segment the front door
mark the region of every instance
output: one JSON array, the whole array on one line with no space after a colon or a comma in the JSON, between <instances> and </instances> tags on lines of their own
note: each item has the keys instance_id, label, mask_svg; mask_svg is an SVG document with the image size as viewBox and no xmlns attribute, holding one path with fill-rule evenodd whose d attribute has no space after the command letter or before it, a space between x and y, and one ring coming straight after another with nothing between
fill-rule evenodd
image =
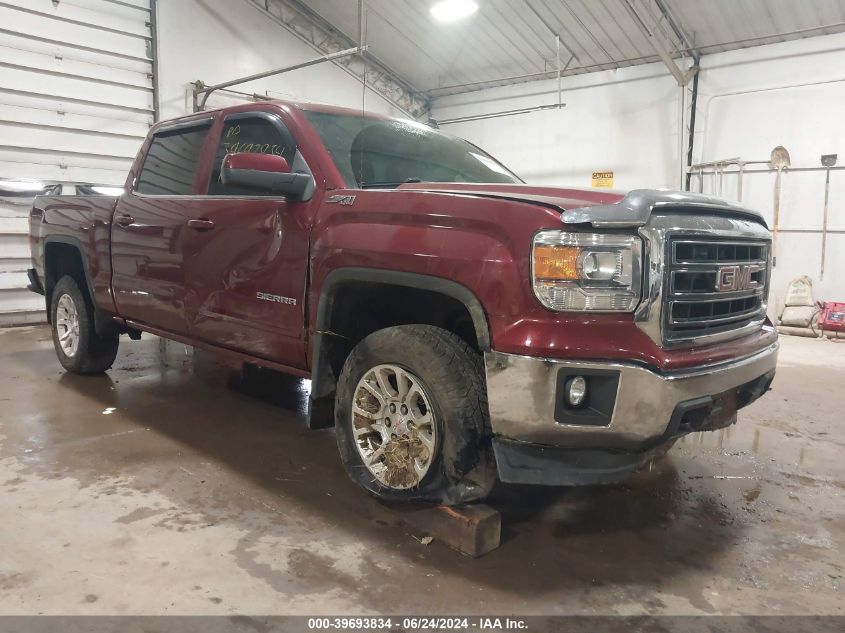
<instances>
[{"instance_id":1,"label":"front door","mask_svg":"<svg viewBox=\"0 0 845 633\"><path fill-rule=\"evenodd\" d=\"M276 362L300 368L305 368L305 322L304 303L311 201L295 201L253 190L240 190L225 186L220 179L221 162L227 153L256 152L279 154L287 160L293 171L309 172L289 131L277 115L266 112L230 114L223 122L206 195L185 241L185 260L188 289L186 309L191 333L194 338Z\"/></svg>"},{"instance_id":2,"label":"front door","mask_svg":"<svg viewBox=\"0 0 845 633\"><path fill-rule=\"evenodd\" d=\"M185 293L186 287L184 254L186 222L198 200L194 196L196 175L201 150L210 130L211 120L207 118L193 123L182 123L159 130L152 138L133 188L119 199L112 220L111 237L113 277L112 281L117 309L123 317L173 333L185 334L188 330L185 313Z\"/></svg>"}]
</instances>

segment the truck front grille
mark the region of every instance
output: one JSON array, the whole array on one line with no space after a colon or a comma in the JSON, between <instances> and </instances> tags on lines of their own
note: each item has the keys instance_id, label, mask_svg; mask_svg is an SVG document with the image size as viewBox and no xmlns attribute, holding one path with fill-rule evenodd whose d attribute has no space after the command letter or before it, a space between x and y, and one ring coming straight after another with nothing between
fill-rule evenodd
<instances>
[{"instance_id":1,"label":"truck front grille","mask_svg":"<svg viewBox=\"0 0 845 633\"><path fill-rule=\"evenodd\" d=\"M664 294L663 325L664 339L668 342L676 342L739 329L764 318L768 278L768 246L766 242L736 240L724 241L717 238L684 237L675 235L667 243L668 285Z\"/></svg>"}]
</instances>

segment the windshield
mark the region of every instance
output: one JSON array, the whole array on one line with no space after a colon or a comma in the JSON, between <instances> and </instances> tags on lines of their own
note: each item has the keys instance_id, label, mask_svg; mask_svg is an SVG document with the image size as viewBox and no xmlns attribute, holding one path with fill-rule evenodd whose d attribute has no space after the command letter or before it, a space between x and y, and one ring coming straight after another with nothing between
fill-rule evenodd
<instances>
[{"instance_id":1,"label":"windshield","mask_svg":"<svg viewBox=\"0 0 845 633\"><path fill-rule=\"evenodd\" d=\"M520 179L488 154L466 141L412 121L368 119L360 116L306 111L306 116L321 138L349 188L394 187L406 182L507 183L521 183Z\"/></svg>"}]
</instances>

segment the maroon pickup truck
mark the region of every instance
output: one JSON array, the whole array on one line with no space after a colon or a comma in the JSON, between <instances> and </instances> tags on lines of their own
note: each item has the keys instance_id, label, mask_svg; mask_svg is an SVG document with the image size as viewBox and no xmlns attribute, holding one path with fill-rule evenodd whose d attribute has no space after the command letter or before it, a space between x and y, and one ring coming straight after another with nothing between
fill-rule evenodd
<instances>
[{"instance_id":1,"label":"maroon pickup truck","mask_svg":"<svg viewBox=\"0 0 845 633\"><path fill-rule=\"evenodd\" d=\"M722 428L736 421L736 412L768 390L775 372L778 342L766 315L771 235L759 214L721 200L680 192L637 190L628 193L528 185L480 148L422 124L325 106L264 102L197 114L153 126L118 197L39 196L31 212L32 289L44 294L58 359L68 371L88 374L106 371L115 359L120 334L150 333L311 380L309 424L315 428L334 425L341 458L351 478L370 493L389 500L419 499L456 504L486 497L495 481L572 486L620 481L687 433Z\"/></svg>"}]
</instances>

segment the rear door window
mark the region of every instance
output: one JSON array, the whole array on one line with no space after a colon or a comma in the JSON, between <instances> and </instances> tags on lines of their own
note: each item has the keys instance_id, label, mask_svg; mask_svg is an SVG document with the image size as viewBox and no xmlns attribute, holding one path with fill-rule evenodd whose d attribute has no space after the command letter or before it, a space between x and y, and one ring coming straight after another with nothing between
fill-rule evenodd
<instances>
[{"instance_id":1,"label":"rear door window","mask_svg":"<svg viewBox=\"0 0 845 633\"><path fill-rule=\"evenodd\" d=\"M147 195L191 195L194 191L193 186L201 150L210 126L206 124L200 127L181 128L173 131L162 131L154 136L137 181L136 192Z\"/></svg>"}]
</instances>

